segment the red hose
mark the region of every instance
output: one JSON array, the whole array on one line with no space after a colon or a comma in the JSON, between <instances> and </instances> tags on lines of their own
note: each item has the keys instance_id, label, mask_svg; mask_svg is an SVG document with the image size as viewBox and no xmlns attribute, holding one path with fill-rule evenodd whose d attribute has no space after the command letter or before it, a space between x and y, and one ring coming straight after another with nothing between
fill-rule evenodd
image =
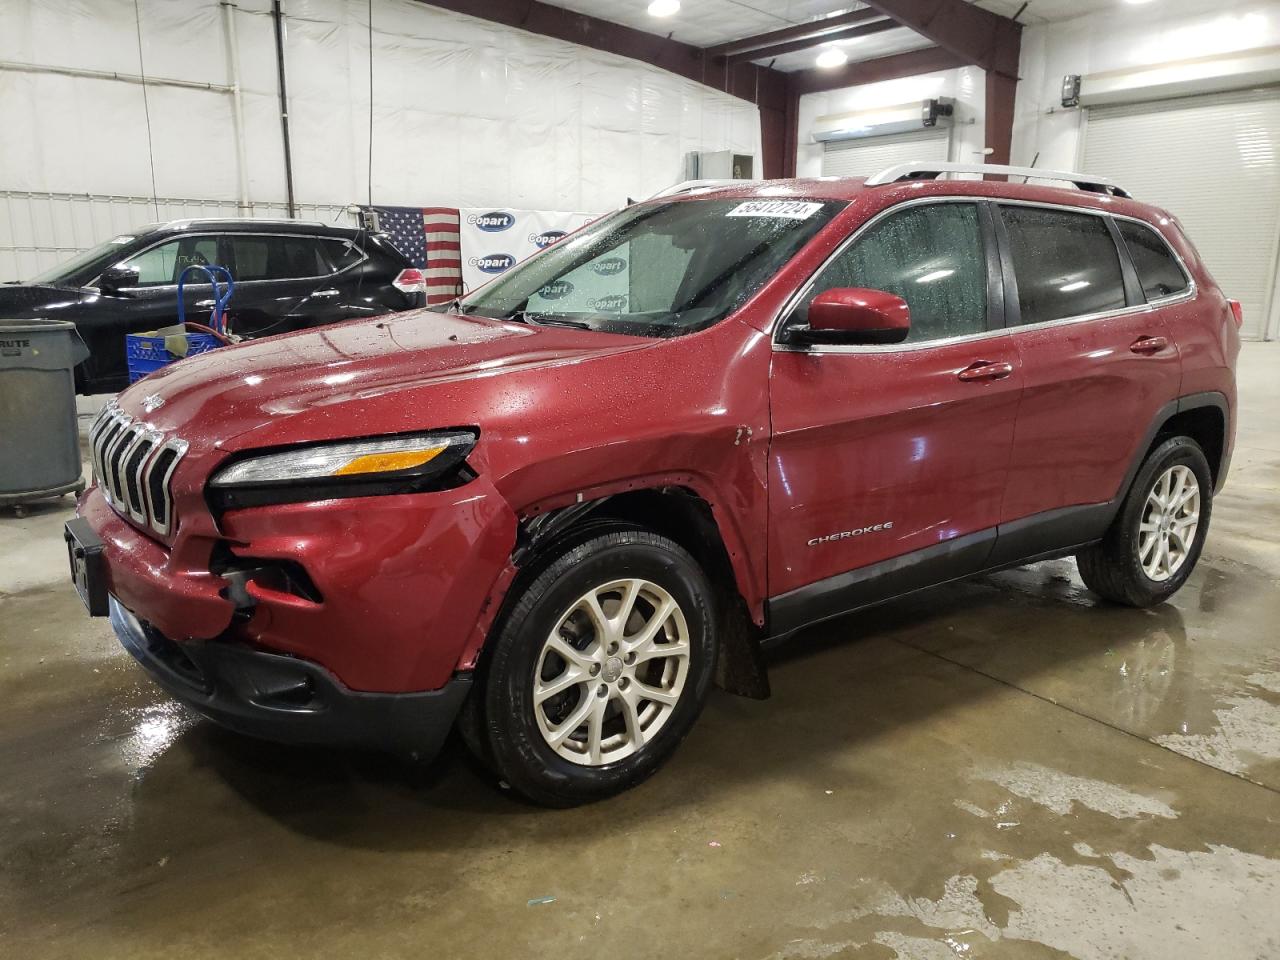
<instances>
[{"instance_id":1,"label":"red hose","mask_svg":"<svg viewBox=\"0 0 1280 960\"><path fill-rule=\"evenodd\" d=\"M232 345L234 342L227 336L208 326L192 321L186 321L185 326L198 332L214 336L225 345Z\"/></svg>"}]
</instances>

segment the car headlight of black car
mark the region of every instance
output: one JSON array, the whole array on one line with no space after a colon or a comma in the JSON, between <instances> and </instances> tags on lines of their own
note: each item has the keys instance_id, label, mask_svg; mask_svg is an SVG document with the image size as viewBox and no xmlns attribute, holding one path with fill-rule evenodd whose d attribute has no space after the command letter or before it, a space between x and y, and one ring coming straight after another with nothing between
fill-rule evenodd
<instances>
[{"instance_id":1,"label":"car headlight of black car","mask_svg":"<svg viewBox=\"0 0 1280 960\"><path fill-rule=\"evenodd\" d=\"M474 477L464 460L476 443L477 433L472 430L448 430L311 444L270 451L252 452L238 457L218 469L209 480L208 489L212 505L220 511L270 503L283 503L335 498L417 492L453 487Z\"/></svg>"}]
</instances>

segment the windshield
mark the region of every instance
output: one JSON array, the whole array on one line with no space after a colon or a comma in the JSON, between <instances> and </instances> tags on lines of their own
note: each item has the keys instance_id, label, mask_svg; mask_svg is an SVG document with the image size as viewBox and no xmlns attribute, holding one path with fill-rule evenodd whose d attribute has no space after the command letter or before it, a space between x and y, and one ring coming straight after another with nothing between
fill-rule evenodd
<instances>
[{"instance_id":1,"label":"windshield","mask_svg":"<svg viewBox=\"0 0 1280 960\"><path fill-rule=\"evenodd\" d=\"M721 320L744 303L845 205L842 201L740 200L691 200L631 206L605 218L547 249L462 300L461 312L497 318L514 318L536 323L556 323L629 334L670 337L703 329Z\"/></svg>"},{"instance_id":2,"label":"windshield","mask_svg":"<svg viewBox=\"0 0 1280 960\"><path fill-rule=\"evenodd\" d=\"M134 235L121 235L100 244L50 269L31 278L27 283L34 284L54 284L76 282L76 278L82 275L82 282L87 282L121 257L121 250L138 238Z\"/></svg>"}]
</instances>

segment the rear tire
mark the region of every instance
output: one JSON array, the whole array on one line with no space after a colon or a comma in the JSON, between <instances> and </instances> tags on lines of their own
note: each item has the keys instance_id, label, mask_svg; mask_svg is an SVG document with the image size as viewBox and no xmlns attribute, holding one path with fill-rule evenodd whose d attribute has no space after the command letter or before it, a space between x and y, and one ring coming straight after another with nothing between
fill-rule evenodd
<instances>
[{"instance_id":1,"label":"rear tire","mask_svg":"<svg viewBox=\"0 0 1280 960\"><path fill-rule=\"evenodd\" d=\"M1106 600L1135 607L1147 607L1160 603L1177 591L1191 574L1200 555L1209 525L1212 508L1212 475L1201 447L1189 437L1179 436L1164 441L1150 453L1135 478L1119 512L1102 541L1077 553L1079 573L1086 586Z\"/></svg>"},{"instance_id":2,"label":"rear tire","mask_svg":"<svg viewBox=\"0 0 1280 960\"><path fill-rule=\"evenodd\" d=\"M691 729L707 698L717 658L716 611L711 585L692 556L672 540L642 529L613 527L564 546L516 596L488 649L479 694L466 739L481 761L526 799L548 806L567 807L602 799L637 785L657 770Z\"/></svg>"}]
</instances>

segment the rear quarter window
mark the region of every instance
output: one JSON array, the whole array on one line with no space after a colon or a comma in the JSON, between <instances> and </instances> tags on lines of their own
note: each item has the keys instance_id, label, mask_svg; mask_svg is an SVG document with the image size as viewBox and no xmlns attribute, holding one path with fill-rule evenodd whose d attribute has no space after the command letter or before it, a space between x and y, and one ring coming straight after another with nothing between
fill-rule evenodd
<instances>
[{"instance_id":1,"label":"rear quarter window","mask_svg":"<svg viewBox=\"0 0 1280 960\"><path fill-rule=\"evenodd\" d=\"M1189 281L1165 240L1151 227L1132 221L1116 220L1118 226L1136 270L1145 296L1148 301L1156 300L1181 293L1189 289Z\"/></svg>"}]
</instances>

